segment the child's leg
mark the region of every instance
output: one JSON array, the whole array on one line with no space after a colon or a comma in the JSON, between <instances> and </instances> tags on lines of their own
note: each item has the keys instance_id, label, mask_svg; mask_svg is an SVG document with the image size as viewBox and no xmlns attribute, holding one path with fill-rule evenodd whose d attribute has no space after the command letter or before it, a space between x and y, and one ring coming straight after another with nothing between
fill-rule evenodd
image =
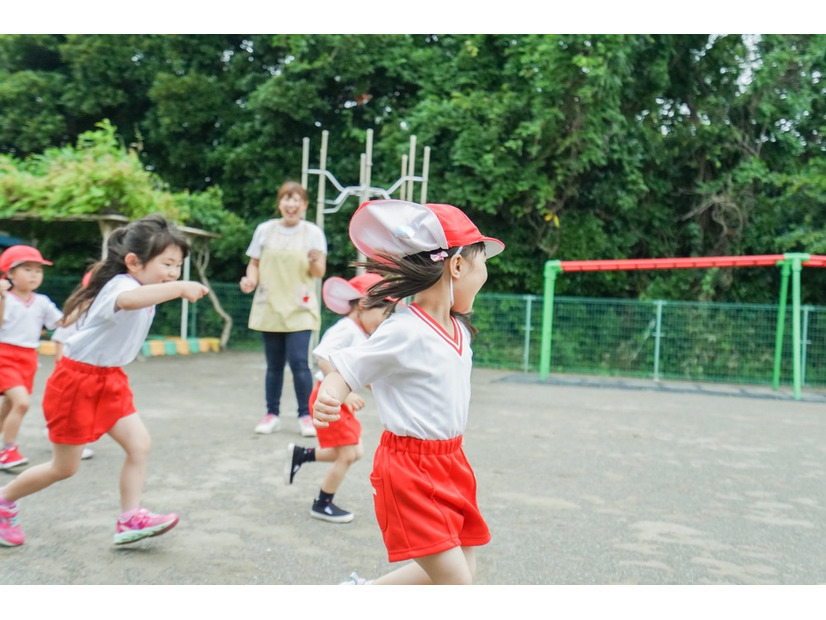
<instances>
[{"instance_id":1,"label":"child's leg","mask_svg":"<svg viewBox=\"0 0 826 620\"><path fill-rule=\"evenodd\" d=\"M122 418L107 432L126 452L126 456L121 473L120 482L121 506L123 512L139 508L145 480L148 458L151 447L151 439L149 433L140 417L135 413Z\"/></svg>"},{"instance_id":2,"label":"child's leg","mask_svg":"<svg viewBox=\"0 0 826 620\"><path fill-rule=\"evenodd\" d=\"M70 477L77 472L81 459L83 445L53 444L53 455L51 461L26 469L7 485L0 489L0 499L12 502L41 490L56 482Z\"/></svg>"},{"instance_id":3,"label":"child's leg","mask_svg":"<svg viewBox=\"0 0 826 620\"><path fill-rule=\"evenodd\" d=\"M321 491L332 494L336 493L343 480L352 464L363 456L363 447L360 441L358 445L353 445L341 446L329 449L334 452L333 464L328 470L324 477L321 487ZM316 460L320 462L319 454L320 450L316 450Z\"/></svg>"},{"instance_id":4,"label":"child's leg","mask_svg":"<svg viewBox=\"0 0 826 620\"><path fill-rule=\"evenodd\" d=\"M2 419L2 427L3 435L2 440L4 445L12 445L16 443L19 430L24 416L28 410L30 402L29 394L24 386L16 386L6 390L2 407L0 410L0 419Z\"/></svg>"},{"instance_id":5,"label":"child's leg","mask_svg":"<svg viewBox=\"0 0 826 620\"><path fill-rule=\"evenodd\" d=\"M11 404L11 402L8 398L3 395L0 395L3 398L0 401L0 431L2 431L5 420L8 415Z\"/></svg>"},{"instance_id":6,"label":"child's leg","mask_svg":"<svg viewBox=\"0 0 826 620\"><path fill-rule=\"evenodd\" d=\"M475 551L473 547L456 547L443 552L420 558L416 558L414 562L405 565L373 581L373 585L471 585L475 575Z\"/></svg>"}]
</instances>

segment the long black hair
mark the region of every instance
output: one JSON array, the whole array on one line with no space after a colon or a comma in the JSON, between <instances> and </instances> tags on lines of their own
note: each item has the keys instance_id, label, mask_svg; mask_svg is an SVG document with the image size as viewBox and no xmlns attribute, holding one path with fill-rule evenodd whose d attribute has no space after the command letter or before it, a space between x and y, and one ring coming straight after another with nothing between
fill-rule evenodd
<instances>
[{"instance_id":1,"label":"long black hair","mask_svg":"<svg viewBox=\"0 0 826 620\"><path fill-rule=\"evenodd\" d=\"M380 274L384 278L369 288L365 297L365 307L369 308L383 306L389 298L400 300L430 288L439 281L450 258L456 254L458 246L446 250L448 256L443 260L434 261L432 257L435 251L427 251L401 258L387 254L378 254L376 258L354 263L355 267L364 267L368 272ZM486 251L482 241L461 248L460 256L470 261L477 253ZM470 315L451 311L451 315L461 321L469 329L472 340L478 333L478 329L471 322Z\"/></svg>"},{"instance_id":2,"label":"long black hair","mask_svg":"<svg viewBox=\"0 0 826 620\"><path fill-rule=\"evenodd\" d=\"M162 253L170 246L180 247L184 258L189 254L189 244L185 237L178 229L159 214L151 214L117 229L108 238L106 258L98 262L92 267L89 281L86 286L78 286L65 302L63 310L64 316L63 325L71 324L87 311L98 294L106 283L115 276L127 272L125 257L134 252L141 264L145 264Z\"/></svg>"}]
</instances>

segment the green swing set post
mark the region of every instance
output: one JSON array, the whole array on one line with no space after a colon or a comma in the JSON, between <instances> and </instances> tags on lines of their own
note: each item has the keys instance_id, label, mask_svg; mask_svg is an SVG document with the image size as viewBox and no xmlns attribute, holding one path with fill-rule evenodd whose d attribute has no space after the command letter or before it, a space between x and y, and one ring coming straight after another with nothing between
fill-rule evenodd
<instances>
[{"instance_id":1,"label":"green swing set post","mask_svg":"<svg viewBox=\"0 0 826 620\"><path fill-rule=\"evenodd\" d=\"M778 304L778 309L773 373L772 386L773 390L778 390L780 381L784 328L785 324L787 300L788 296L788 282L791 269L789 261L783 260L778 262L778 265L781 269L781 277L780 294Z\"/></svg>"},{"instance_id":2,"label":"green swing set post","mask_svg":"<svg viewBox=\"0 0 826 620\"><path fill-rule=\"evenodd\" d=\"M549 376L550 372L552 337L555 282L557 276L562 270L561 261L557 260L550 260L545 263L544 272L543 321L542 319L541 341L543 344L540 355L540 378L544 380Z\"/></svg>"},{"instance_id":3,"label":"green swing set post","mask_svg":"<svg viewBox=\"0 0 826 620\"><path fill-rule=\"evenodd\" d=\"M788 293L788 281L790 274L792 279L792 360L793 382L793 396L795 400L802 400L801 333L801 275L803 263L810 260L811 255L806 253L786 253L783 260L779 264L781 268L781 288L776 335L773 381L773 389L778 390L779 382L786 309Z\"/></svg>"}]
</instances>

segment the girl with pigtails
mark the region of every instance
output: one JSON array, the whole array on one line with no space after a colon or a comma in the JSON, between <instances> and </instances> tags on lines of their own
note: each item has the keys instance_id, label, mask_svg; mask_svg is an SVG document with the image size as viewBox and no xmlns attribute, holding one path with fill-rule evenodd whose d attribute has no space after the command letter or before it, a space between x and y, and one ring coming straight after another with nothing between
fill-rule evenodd
<instances>
[{"instance_id":1,"label":"girl with pigtails","mask_svg":"<svg viewBox=\"0 0 826 620\"><path fill-rule=\"evenodd\" d=\"M124 544L165 533L178 523L178 514L154 514L140 505L151 442L147 428L136 411L128 379L121 367L133 361L139 352L152 324L156 304L182 298L194 303L209 291L202 283L179 280L183 261L189 251L188 242L180 231L157 213L132 222L114 232L108 239L106 257L93 267L88 285L76 289L65 303L63 325L79 321L77 331L65 340L63 354L46 384L42 405L54 451L51 460L26 470L0 489L0 545L15 546L23 544L25 538L19 522L18 500L74 475L78 469L84 446L107 434L123 448L125 457L120 476L120 515L115 525L114 544Z\"/></svg>"}]
</instances>

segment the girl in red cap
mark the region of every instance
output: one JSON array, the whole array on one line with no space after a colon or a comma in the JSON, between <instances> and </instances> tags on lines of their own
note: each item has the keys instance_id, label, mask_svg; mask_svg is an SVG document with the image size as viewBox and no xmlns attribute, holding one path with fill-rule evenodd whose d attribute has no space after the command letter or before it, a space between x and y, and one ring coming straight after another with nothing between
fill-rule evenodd
<instances>
[{"instance_id":1,"label":"girl in red cap","mask_svg":"<svg viewBox=\"0 0 826 620\"><path fill-rule=\"evenodd\" d=\"M367 258L367 271L383 275L383 280L369 290L365 306L371 307L389 297L397 299L413 296L413 303L390 316L364 344L331 353L330 362L335 370L323 379L314 408L315 423L320 429L336 423L339 409L349 392L370 384L384 430L374 457L371 477L375 511L390 561L415 560L371 582L353 573L347 584L471 584L475 574L475 547L489 543L490 533L476 503L476 478L463 452L463 438L468 416L472 359L470 341L475 332L468 319L475 297L487 278L486 259L504 250L504 243L482 235L462 211L450 205L431 204L423 205L397 200L378 200L361 204L350 222L350 239Z\"/></svg>"},{"instance_id":2,"label":"girl in red cap","mask_svg":"<svg viewBox=\"0 0 826 620\"><path fill-rule=\"evenodd\" d=\"M53 265L50 261L45 260L36 248L24 245L8 247L0 256L0 270L5 276L0 282L0 393L4 394L0 408L0 428L3 436L0 451L0 469L7 470L28 463L28 459L20 453L16 441L22 421L29 408L38 361L38 349L43 328L54 329L63 315L50 298L34 291L43 283L43 265Z\"/></svg>"},{"instance_id":3,"label":"girl in red cap","mask_svg":"<svg viewBox=\"0 0 826 620\"><path fill-rule=\"evenodd\" d=\"M318 429L317 436L320 449L298 446L293 443L288 444L284 473L285 483L290 484L303 463L315 461L332 463L323 480L318 497L313 502L310 513L313 518L334 523L346 523L352 521L353 514L338 507L332 500L352 464L362 458L361 425L353 413L365 407L363 397L352 391L345 399L340 411L340 418L335 425ZM348 280L338 277L332 277L326 280L322 288L322 297L325 304L331 311L344 316L325 331L313 353L323 377L333 371L328 359L332 352L364 342L369 337L392 310L392 302L388 300L366 309L362 301L370 286L380 281L382 276L374 273L366 273ZM318 391L318 381L309 399L309 408L312 410Z\"/></svg>"},{"instance_id":4,"label":"girl in red cap","mask_svg":"<svg viewBox=\"0 0 826 620\"><path fill-rule=\"evenodd\" d=\"M189 244L179 230L158 214L142 218L114 231L108 239L106 258L94 265L88 286L79 286L67 300L64 309L65 323L79 322L78 331L66 339L64 353L47 382L42 405L53 447L52 461L29 468L0 489L0 545L15 546L23 544L24 536L18 521L18 500L74 475L78 470L84 446L107 434L124 449L125 457L120 476L120 494L121 514L115 525L114 544L125 544L167 532L179 522L176 514L155 514L140 506L152 438L135 408L128 378L121 367L135 359L151 327L156 304L182 298L194 303L209 291L199 282L179 280L183 261L189 250Z\"/></svg>"}]
</instances>

